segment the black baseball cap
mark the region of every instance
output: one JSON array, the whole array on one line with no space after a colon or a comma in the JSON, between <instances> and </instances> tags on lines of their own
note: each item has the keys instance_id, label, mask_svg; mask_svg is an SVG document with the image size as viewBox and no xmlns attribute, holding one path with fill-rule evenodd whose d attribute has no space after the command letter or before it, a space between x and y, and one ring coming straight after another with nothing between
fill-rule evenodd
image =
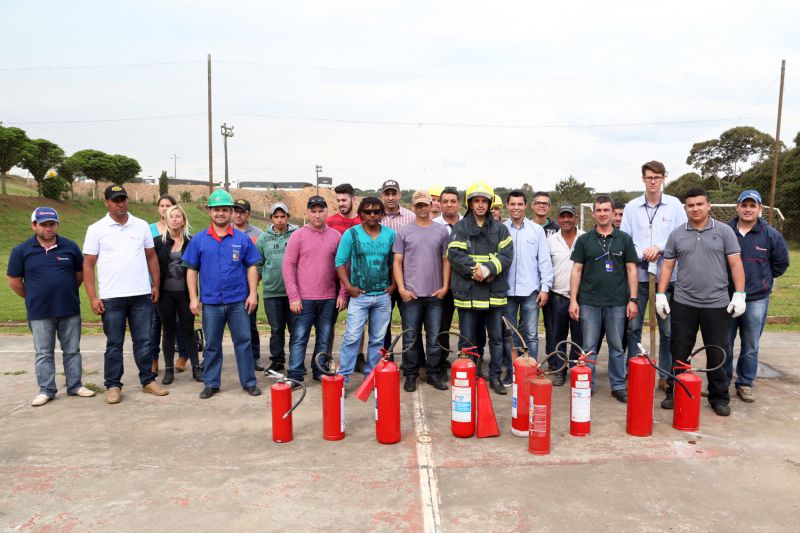
<instances>
[{"instance_id":1,"label":"black baseball cap","mask_svg":"<svg viewBox=\"0 0 800 533\"><path fill-rule=\"evenodd\" d=\"M388 190L395 190L399 192L401 190L399 184L396 180L393 180L389 179L391 180L386 180L383 184L380 190L382 192L384 192Z\"/></svg>"},{"instance_id":2,"label":"black baseball cap","mask_svg":"<svg viewBox=\"0 0 800 533\"><path fill-rule=\"evenodd\" d=\"M315 206L321 206L327 208L328 206L326 200L322 196L314 195L309 198L307 204L307 209Z\"/></svg>"},{"instance_id":3,"label":"black baseball cap","mask_svg":"<svg viewBox=\"0 0 800 533\"><path fill-rule=\"evenodd\" d=\"M558 215L562 214L563 213L569 213L575 216L577 215L576 208L572 205L568 204L564 204L566 205L561 205L558 210Z\"/></svg>"},{"instance_id":4,"label":"black baseball cap","mask_svg":"<svg viewBox=\"0 0 800 533\"><path fill-rule=\"evenodd\" d=\"M122 186L118 185L110 185L105 189L104 196L106 200L111 200L118 197L123 196L127 198L128 195L126 191Z\"/></svg>"},{"instance_id":5,"label":"black baseball cap","mask_svg":"<svg viewBox=\"0 0 800 533\"><path fill-rule=\"evenodd\" d=\"M252 211L251 210L251 205L248 200L242 199L237 199L234 203L234 207L233 205L234 210L242 210L248 212Z\"/></svg>"}]
</instances>

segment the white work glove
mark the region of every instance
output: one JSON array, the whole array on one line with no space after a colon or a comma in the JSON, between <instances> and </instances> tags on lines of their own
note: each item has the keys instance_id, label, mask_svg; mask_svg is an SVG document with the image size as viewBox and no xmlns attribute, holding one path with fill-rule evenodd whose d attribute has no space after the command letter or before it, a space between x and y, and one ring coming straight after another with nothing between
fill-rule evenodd
<instances>
[{"instance_id":1,"label":"white work glove","mask_svg":"<svg viewBox=\"0 0 800 533\"><path fill-rule=\"evenodd\" d=\"M480 268L484 278L481 278L485 281L491 274L491 273L490 269L486 266L482 264L481 263Z\"/></svg>"},{"instance_id":2,"label":"white work glove","mask_svg":"<svg viewBox=\"0 0 800 533\"><path fill-rule=\"evenodd\" d=\"M658 315L661 319L666 319L671 312L670 308L666 294L662 293L656 293L656 311Z\"/></svg>"},{"instance_id":3,"label":"white work glove","mask_svg":"<svg viewBox=\"0 0 800 533\"><path fill-rule=\"evenodd\" d=\"M734 292L732 299L730 303L727 308L727 312L732 315L733 318L736 318L740 316L745 312L746 308L746 292Z\"/></svg>"}]
</instances>

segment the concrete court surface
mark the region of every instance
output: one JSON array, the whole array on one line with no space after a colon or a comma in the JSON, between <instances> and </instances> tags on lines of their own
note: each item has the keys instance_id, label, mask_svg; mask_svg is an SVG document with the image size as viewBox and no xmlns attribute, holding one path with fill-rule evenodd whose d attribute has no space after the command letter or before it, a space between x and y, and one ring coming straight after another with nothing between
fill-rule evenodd
<instances>
[{"instance_id":1,"label":"concrete court surface","mask_svg":"<svg viewBox=\"0 0 800 533\"><path fill-rule=\"evenodd\" d=\"M450 395L422 383L415 394L402 392L402 442L389 446L376 443L372 400L365 404L351 396L346 400L347 438L335 443L321 439L320 385L311 383L306 400L294 414L294 442L272 444L269 396L249 397L239 387L232 355L225 361L222 392L208 401L197 398L202 385L179 373L168 397L158 398L140 392L127 342L122 404L105 405L102 395L88 399L66 396L60 374L58 399L35 409L28 404L36 393L31 338L26 336L0 336L0 531L474 531L789 531L797 531L800 506L800 417L798 413L800 374L796 361L800 334L766 333L762 341L762 375L755 387L757 402L746 405L733 396L731 417L716 417L704 399L699 433L684 433L671 428L672 412L655 408L654 435L645 439L625 435L625 407L610 397L605 364L599 370L599 386L592 402L592 435L581 439L568 434L568 387L554 388L552 454L536 457L527 453L527 440L510 435L511 396L491 396L503 435L488 439L456 439L450 435ZM103 337L87 336L82 340L85 380L102 386ZM259 384L267 391L266 379L259 374ZM233 354L226 338L225 353ZM351 391L362 377L356 374Z\"/></svg>"}]
</instances>

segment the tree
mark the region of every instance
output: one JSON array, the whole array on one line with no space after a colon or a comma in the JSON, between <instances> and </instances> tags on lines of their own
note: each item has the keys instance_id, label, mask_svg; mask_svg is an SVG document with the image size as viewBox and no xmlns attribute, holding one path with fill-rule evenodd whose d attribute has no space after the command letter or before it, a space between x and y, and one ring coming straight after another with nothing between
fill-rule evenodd
<instances>
[{"instance_id":1,"label":"tree","mask_svg":"<svg viewBox=\"0 0 800 533\"><path fill-rule=\"evenodd\" d=\"M718 139L714 139L694 144L686 161L690 165L697 169L703 178L714 178L717 182L717 189L723 189L723 182L733 183L738 179L742 172L753 165L763 162L770 154L774 145L774 138L768 134L748 126L741 126L732 128L722 133Z\"/></svg>"},{"instance_id":2,"label":"tree","mask_svg":"<svg viewBox=\"0 0 800 533\"><path fill-rule=\"evenodd\" d=\"M70 195L74 200L74 181L76 176L80 173L80 169L76 160L71 157L66 157L56 167L56 171L59 176L69 184L70 188Z\"/></svg>"},{"instance_id":3,"label":"tree","mask_svg":"<svg viewBox=\"0 0 800 533\"><path fill-rule=\"evenodd\" d=\"M578 206L582 203L588 203L593 201L594 193L594 189L586 186L586 184L577 180L574 176L570 175L567 179L559 181L555 187L555 194L554 203L559 204L563 204L567 203Z\"/></svg>"},{"instance_id":4,"label":"tree","mask_svg":"<svg viewBox=\"0 0 800 533\"><path fill-rule=\"evenodd\" d=\"M47 198L58 200L64 199L71 190L70 184L60 176L56 174L48 175L39 183L40 193Z\"/></svg>"},{"instance_id":5,"label":"tree","mask_svg":"<svg viewBox=\"0 0 800 533\"><path fill-rule=\"evenodd\" d=\"M141 168L139 164L136 160L123 155L114 155L109 156L113 162L114 170L111 181L118 185L121 185L132 180L141 172Z\"/></svg>"},{"instance_id":6,"label":"tree","mask_svg":"<svg viewBox=\"0 0 800 533\"><path fill-rule=\"evenodd\" d=\"M700 188L707 189L709 185L715 185L715 180L712 178L705 179L700 175L694 172L690 172L683 175L674 180L672 180L665 186L664 191L665 193L676 197L681 200L682 200L686 192L694 188Z\"/></svg>"},{"instance_id":7,"label":"tree","mask_svg":"<svg viewBox=\"0 0 800 533\"><path fill-rule=\"evenodd\" d=\"M79 172L95 182L95 196L98 197L98 189L99 181L105 179L109 179L114 175L116 168L114 161L111 156L101 151L88 149L90 150L82 150L73 154L70 159L74 161Z\"/></svg>"},{"instance_id":8,"label":"tree","mask_svg":"<svg viewBox=\"0 0 800 533\"><path fill-rule=\"evenodd\" d=\"M6 176L8 171L21 162L25 150L28 145L29 140L25 132L18 128L0 126L0 191L3 195L7 195L6 184Z\"/></svg>"},{"instance_id":9,"label":"tree","mask_svg":"<svg viewBox=\"0 0 800 533\"><path fill-rule=\"evenodd\" d=\"M167 194L169 189L168 182L168 178L166 170L163 170L159 178L159 183L158 181L159 189L159 194L162 195Z\"/></svg>"},{"instance_id":10,"label":"tree","mask_svg":"<svg viewBox=\"0 0 800 533\"><path fill-rule=\"evenodd\" d=\"M63 149L51 141L44 139L36 139L29 141L19 166L28 170L37 182L37 189L41 197L42 194L42 183L49 171L55 167L63 160L65 155Z\"/></svg>"}]
</instances>

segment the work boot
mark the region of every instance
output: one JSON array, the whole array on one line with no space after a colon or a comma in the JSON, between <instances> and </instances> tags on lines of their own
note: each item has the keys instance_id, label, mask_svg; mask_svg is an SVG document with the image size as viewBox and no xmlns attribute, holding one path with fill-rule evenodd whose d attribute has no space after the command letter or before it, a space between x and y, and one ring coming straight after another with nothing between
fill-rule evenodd
<instances>
[{"instance_id":1,"label":"work boot","mask_svg":"<svg viewBox=\"0 0 800 533\"><path fill-rule=\"evenodd\" d=\"M268 371L280 372L284 370L286 365L282 362L278 361L273 361L270 365L265 371L265 374L270 372Z\"/></svg>"},{"instance_id":2,"label":"work boot","mask_svg":"<svg viewBox=\"0 0 800 533\"><path fill-rule=\"evenodd\" d=\"M121 402L121 389L118 387L111 387L107 389L105 394L106 402L109 404L115 404Z\"/></svg>"},{"instance_id":3,"label":"work boot","mask_svg":"<svg viewBox=\"0 0 800 533\"><path fill-rule=\"evenodd\" d=\"M496 378L490 382L490 386L495 393L499 395L506 395L507 393L506 389L501 380Z\"/></svg>"},{"instance_id":4,"label":"work boot","mask_svg":"<svg viewBox=\"0 0 800 533\"><path fill-rule=\"evenodd\" d=\"M193 379L198 382L203 382L203 371L201 367L197 366L192 368L192 371Z\"/></svg>"},{"instance_id":5,"label":"work boot","mask_svg":"<svg viewBox=\"0 0 800 533\"><path fill-rule=\"evenodd\" d=\"M175 364L175 369L179 372L183 372L185 369L188 359L183 357L179 357Z\"/></svg>"},{"instance_id":6,"label":"work boot","mask_svg":"<svg viewBox=\"0 0 800 533\"><path fill-rule=\"evenodd\" d=\"M264 367L260 362L260 360L254 360L254 370L257 371L264 371Z\"/></svg>"},{"instance_id":7,"label":"work boot","mask_svg":"<svg viewBox=\"0 0 800 533\"><path fill-rule=\"evenodd\" d=\"M355 371L364 374L365 367L366 365L366 361L365 354L361 353L360 352L357 356L355 366Z\"/></svg>"},{"instance_id":8,"label":"work boot","mask_svg":"<svg viewBox=\"0 0 800 533\"><path fill-rule=\"evenodd\" d=\"M165 373L161 383L164 385L169 385L173 383L174 379L174 369L172 368L165 368Z\"/></svg>"},{"instance_id":9,"label":"work boot","mask_svg":"<svg viewBox=\"0 0 800 533\"><path fill-rule=\"evenodd\" d=\"M736 392L737 394L743 402L750 403L754 402L755 400L751 387L742 385L743 386L736 386Z\"/></svg>"},{"instance_id":10,"label":"work boot","mask_svg":"<svg viewBox=\"0 0 800 533\"><path fill-rule=\"evenodd\" d=\"M611 392L611 395L620 402L623 403L627 403L628 396L626 390L622 389L618 389L620 390L615 390Z\"/></svg>"},{"instance_id":11,"label":"work boot","mask_svg":"<svg viewBox=\"0 0 800 533\"><path fill-rule=\"evenodd\" d=\"M251 396L258 396L262 394L262 393L261 389L257 386L252 386L248 387L243 387L243 390L249 394Z\"/></svg>"},{"instance_id":12,"label":"work boot","mask_svg":"<svg viewBox=\"0 0 800 533\"><path fill-rule=\"evenodd\" d=\"M662 401L660 405L662 409L670 410L674 409L674 397L671 395L667 395Z\"/></svg>"},{"instance_id":13,"label":"work boot","mask_svg":"<svg viewBox=\"0 0 800 533\"><path fill-rule=\"evenodd\" d=\"M212 397L215 394L219 392L219 388L211 387L205 387L201 392L198 397L202 399L207 399Z\"/></svg>"},{"instance_id":14,"label":"work boot","mask_svg":"<svg viewBox=\"0 0 800 533\"><path fill-rule=\"evenodd\" d=\"M444 382L440 376L430 376L428 381L431 386L438 390L448 390L448 385Z\"/></svg>"},{"instance_id":15,"label":"work boot","mask_svg":"<svg viewBox=\"0 0 800 533\"><path fill-rule=\"evenodd\" d=\"M561 373L557 373L559 374L554 374L552 378L551 377L553 386L563 386L565 382L565 375Z\"/></svg>"},{"instance_id":16,"label":"work boot","mask_svg":"<svg viewBox=\"0 0 800 533\"><path fill-rule=\"evenodd\" d=\"M169 394L169 391L165 389L154 380L143 387L143 392L151 394L158 396L165 396Z\"/></svg>"},{"instance_id":17,"label":"work boot","mask_svg":"<svg viewBox=\"0 0 800 533\"><path fill-rule=\"evenodd\" d=\"M417 377L413 376L410 376L405 379L404 386L404 390L407 392L412 392L416 391L417 386L416 381L417 383Z\"/></svg>"},{"instance_id":18,"label":"work boot","mask_svg":"<svg viewBox=\"0 0 800 533\"><path fill-rule=\"evenodd\" d=\"M729 404L713 403L711 406L714 412L719 416L726 417L730 415L731 411Z\"/></svg>"},{"instance_id":19,"label":"work boot","mask_svg":"<svg viewBox=\"0 0 800 533\"><path fill-rule=\"evenodd\" d=\"M660 378L658 381L658 388L663 391L666 391L667 389L667 380L663 378Z\"/></svg>"}]
</instances>

